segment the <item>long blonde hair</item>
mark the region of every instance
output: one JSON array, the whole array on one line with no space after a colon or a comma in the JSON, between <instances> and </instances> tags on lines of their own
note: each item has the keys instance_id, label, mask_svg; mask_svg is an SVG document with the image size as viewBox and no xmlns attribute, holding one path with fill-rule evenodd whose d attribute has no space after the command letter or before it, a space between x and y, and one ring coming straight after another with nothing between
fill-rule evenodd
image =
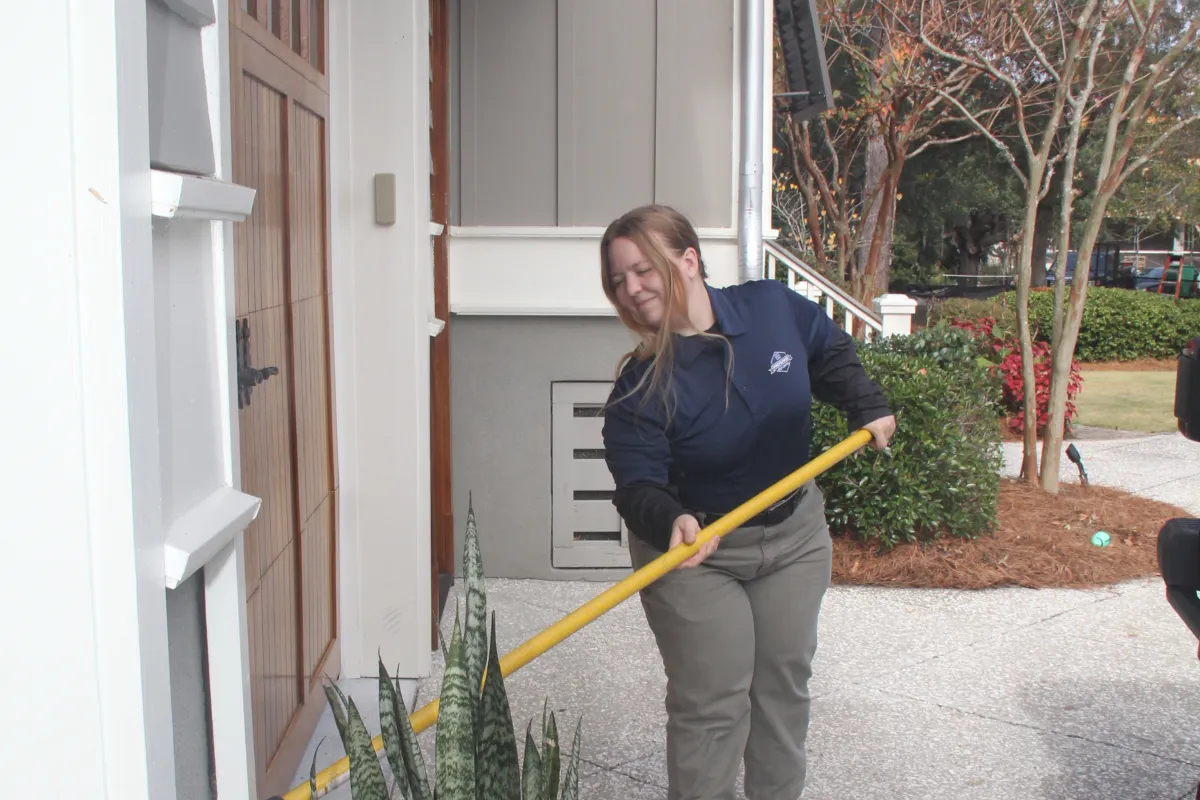
<instances>
[{"instance_id":1,"label":"long blonde hair","mask_svg":"<svg viewBox=\"0 0 1200 800\"><path fill-rule=\"evenodd\" d=\"M633 209L612 222L605 231L600 244L601 282L606 296L627 328L639 336L641 341L634 349L621 356L617 366L618 378L629 359L644 362L653 358L653 363L625 397L635 394L649 382L647 395L656 394L663 400L669 417L672 413L673 399L671 375L674 355L673 321L688 319L688 303L685 287L671 259L670 252L680 257L690 248L696 252L702 279L707 279L707 270L702 257L697 233L685 216L669 206L652 204ZM640 323L618 301L613 283L610 250L612 242L618 238L626 238L635 244L666 286L662 323L656 328ZM723 336L699 330L698 335L719 340L728 345L728 340ZM727 379L732 371L732 348L727 369Z\"/></svg>"}]
</instances>

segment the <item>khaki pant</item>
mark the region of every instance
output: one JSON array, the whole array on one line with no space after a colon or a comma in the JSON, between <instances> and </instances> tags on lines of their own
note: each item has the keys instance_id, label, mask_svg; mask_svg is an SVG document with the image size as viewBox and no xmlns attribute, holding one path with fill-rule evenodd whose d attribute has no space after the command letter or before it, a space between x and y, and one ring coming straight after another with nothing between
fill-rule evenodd
<instances>
[{"instance_id":1,"label":"khaki pant","mask_svg":"<svg viewBox=\"0 0 1200 800\"><path fill-rule=\"evenodd\" d=\"M668 800L733 800L739 765L744 757L746 797L750 800L795 800L802 795L806 773L805 745L810 713L809 677L817 642L817 625L821 604L830 581L832 546L824 515L823 497L813 481L791 517L776 525L739 528L724 536L717 550L697 568L674 570L643 590L640 599L662 656L666 677ZM639 568L661 554L634 537L629 537L634 568Z\"/></svg>"}]
</instances>

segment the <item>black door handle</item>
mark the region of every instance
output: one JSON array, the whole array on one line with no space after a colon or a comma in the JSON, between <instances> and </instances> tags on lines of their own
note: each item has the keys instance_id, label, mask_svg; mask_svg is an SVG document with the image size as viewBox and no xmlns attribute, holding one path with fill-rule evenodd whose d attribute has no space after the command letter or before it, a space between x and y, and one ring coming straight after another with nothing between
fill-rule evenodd
<instances>
[{"instance_id":1,"label":"black door handle","mask_svg":"<svg viewBox=\"0 0 1200 800\"><path fill-rule=\"evenodd\" d=\"M279 371L277 367L271 366L260 368L256 368L251 365L249 348L250 330L249 325L248 320L235 320L235 335L237 368L238 408L241 409L250 405L251 394L254 387L271 376L277 375Z\"/></svg>"}]
</instances>

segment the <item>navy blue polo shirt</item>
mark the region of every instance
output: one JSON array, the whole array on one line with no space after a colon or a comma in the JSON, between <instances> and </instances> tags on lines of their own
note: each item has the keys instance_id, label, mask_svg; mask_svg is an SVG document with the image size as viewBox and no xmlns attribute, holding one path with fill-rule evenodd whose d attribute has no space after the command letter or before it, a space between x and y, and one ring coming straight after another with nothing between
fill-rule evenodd
<instances>
[{"instance_id":1,"label":"navy blue polo shirt","mask_svg":"<svg viewBox=\"0 0 1200 800\"><path fill-rule=\"evenodd\" d=\"M629 360L616 381L604 416L603 433L606 462L618 489L639 484L677 487L683 507L693 512L726 513L809 462L811 423L810 360L821 356L839 334L836 325L819 306L776 280L761 280L720 288L707 287L718 329L732 346L733 370L727 393L726 374L730 347L720 340L698 336L676 336L672 384L674 404L670 419L659 397L642 398L646 388L623 400L653 362Z\"/></svg>"}]
</instances>

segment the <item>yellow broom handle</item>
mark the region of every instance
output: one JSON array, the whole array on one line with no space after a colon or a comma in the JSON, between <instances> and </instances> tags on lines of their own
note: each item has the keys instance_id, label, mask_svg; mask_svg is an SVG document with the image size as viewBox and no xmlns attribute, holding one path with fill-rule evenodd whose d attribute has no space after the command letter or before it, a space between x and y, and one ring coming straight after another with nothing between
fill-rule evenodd
<instances>
[{"instance_id":1,"label":"yellow broom handle","mask_svg":"<svg viewBox=\"0 0 1200 800\"><path fill-rule=\"evenodd\" d=\"M873 437L867 429L860 429L772 486L698 532L694 543L673 548L550 626L500 658L501 675L508 676L597 618L675 568L694 555L711 538L725 535L784 498L854 452L870 443ZM409 716L414 733L418 734L436 722L439 701L435 699ZM316 776L317 791L321 792L334 778L349 770L349 758L345 756ZM283 800L311 800L307 781L285 794ZM382 734L372 739L376 752L382 748Z\"/></svg>"}]
</instances>

